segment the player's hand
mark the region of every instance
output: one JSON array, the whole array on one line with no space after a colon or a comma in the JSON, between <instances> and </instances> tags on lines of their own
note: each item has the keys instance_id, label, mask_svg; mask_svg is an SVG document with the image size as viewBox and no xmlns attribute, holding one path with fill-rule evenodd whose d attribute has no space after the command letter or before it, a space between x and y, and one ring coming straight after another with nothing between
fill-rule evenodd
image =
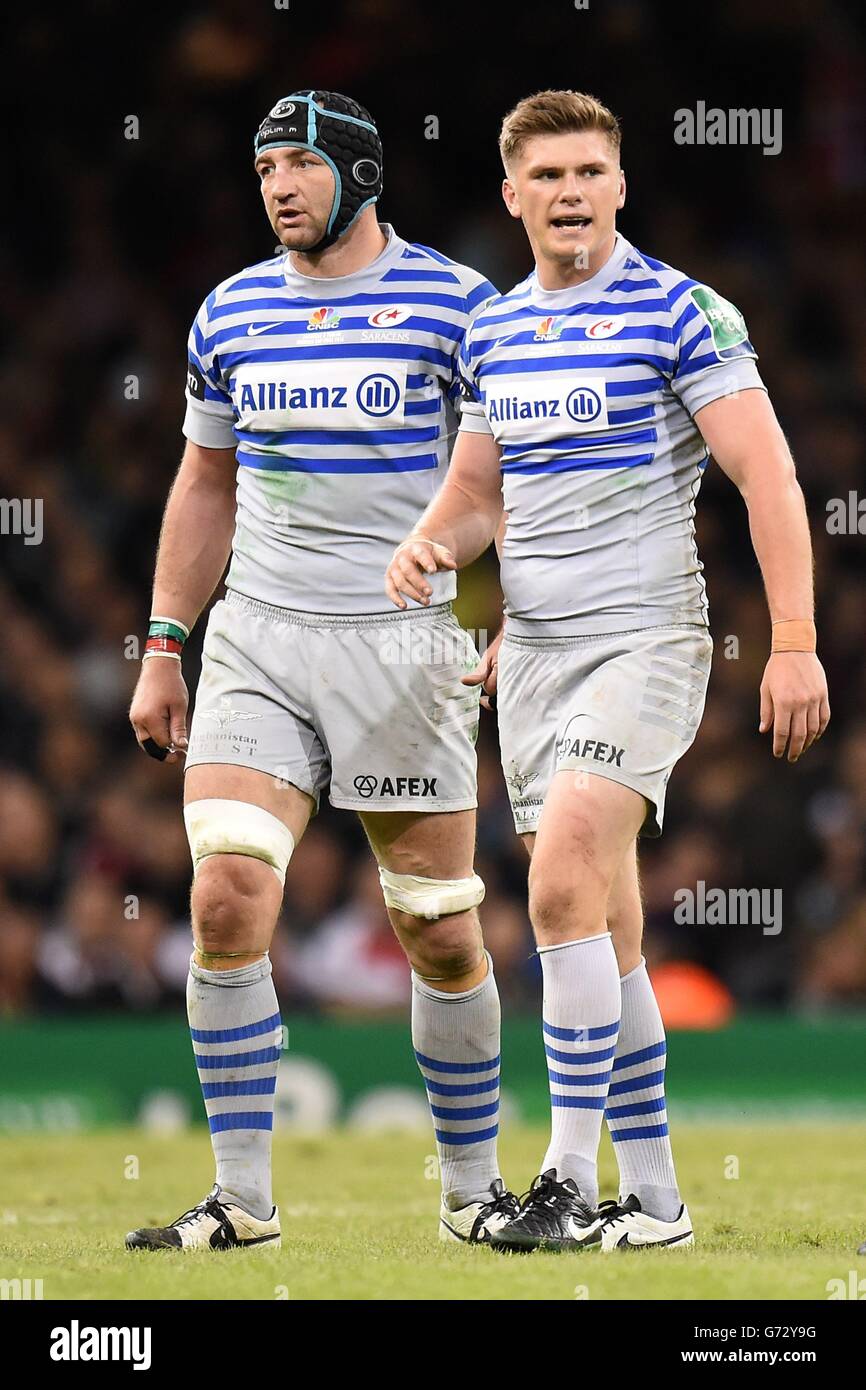
<instances>
[{"instance_id":1,"label":"player's hand","mask_svg":"<svg viewBox=\"0 0 866 1390\"><path fill-rule=\"evenodd\" d=\"M778 652L771 655L767 663L760 689L760 733L773 729L773 753L776 758L782 757L787 749L787 760L793 763L822 735L830 719L827 683L823 667L815 654L808 652Z\"/></svg>"},{"instance_id":2,"label":"player's hand","mask_svg":"<svg viewBox=\"0 0 866 1390\"><path fill-rule=\"evenodd\" d=\"M488 645L474 670L461 678L461 683L471 686L482 684L481 704L489 710L495 709L498 678L498 657L505 630L503 626L497 635Z\"/></svg>"},{"instance_id":3,"label":"player's hand","mask_svg":"<svg viewBox=\"0 0 866 1390\"><path fill-rule=\"evenodd\" d=\"M167 657L155 657L143 662L129 712L129 718L140 748L167 763L177 763L185 755L188 744L186 722L189 700L188 691L181 672L180 662ZM159 750L167 750L160 759Z\"/></svg>"},{"instance_id":4,"label":"player's hand","mask_svg":"<svg viewBox=\"0 0 866 1390\"><path fill-rule=\"evenodd\" d=\"M425 606L429 605L432 589L425 576L440 571L453 571L457 569L457 563L451 551L445 547L423 538L410 537L397 547L386 572L385 581L385 593L399 609L406 609L408 605L401 595L405 594Z\"/></svg>"}]
</instances>

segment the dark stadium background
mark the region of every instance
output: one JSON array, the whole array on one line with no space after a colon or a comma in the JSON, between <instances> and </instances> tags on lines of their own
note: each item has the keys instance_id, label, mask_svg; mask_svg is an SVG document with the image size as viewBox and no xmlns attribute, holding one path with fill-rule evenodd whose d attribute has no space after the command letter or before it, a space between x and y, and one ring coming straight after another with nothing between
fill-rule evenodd
<instances>
[{"instance_id":1,"label":"dark stadium background","mask_svg":"<svg viewBox=\"0 0 866 1390\"><path fill-rule=\"evenodd\" d=\"M286 11L257 0L183 6L89 4L19 11L4 61L6 204L0 272L3 323L0 365L0 497L44 499L43 544L3 535L0 595L0 1013L11 1026L51 1015L176 1013L179 1040L189 944L188 853L180 811L181 775L138 752L125 717L139 663L126 657L129 637L145 633L156 538L167 490L181 455L186 332L200 300L224 277L271 254L274 243L252 174L251 135L276 98L304 85L346 91L372 109L385 139L385 189L380 212L405 238L431 244L508 288L531 268L523 233L501 207L496 139L500 117L521 96L549 85L591 90L621 116L629 200L618 225L637 246L708 282L743 310L807 497L817 568L819 654L827 671L833 715L826 737L795 766L774 761L758 726L758 688L768 648L769 621L740 496L714 465L705 478L697 510L716 650L708 707L697 741L671 777L664 838L641 844L649 959L669 1024L706 1028L769 1009L806 1019L866 1007L866 619L865 535L828 535L827 502L866 492L864 471L866 62L855 9L790 0L739 0L701 7L595 0L583 11L564 0L527 7L369 0L324 5L293 0ZM284 1014L406 1016L408 972L388 926L373 865L354 817L324 808L293 857L273 962ZM513 834L491 716L484 715L480 749L479 868L489 887L482 918L507 1013L535 1015L541 989L525 907L526 859ZM676 145L673 112L702 100L709 106L782 108L783 151ZM709 886L782 889L783 931L766 936L759 925L677 926L673 894L701 880ZM459 614L467 627L495 631L500 600L492 561L463 576ZM204 618L191 639L184 673L194 693ZM123 138L127 116L139 118L139 139ZM725 659L729 636L739 639L739 658ZM125 398L130 375L139 381L139 399Z\"/></svg>"}]
</instances>

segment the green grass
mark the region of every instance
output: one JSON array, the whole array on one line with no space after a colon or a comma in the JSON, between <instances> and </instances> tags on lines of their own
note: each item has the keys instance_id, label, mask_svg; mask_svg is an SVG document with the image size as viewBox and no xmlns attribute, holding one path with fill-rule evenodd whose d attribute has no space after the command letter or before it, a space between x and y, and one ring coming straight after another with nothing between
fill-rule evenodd
<instances>
[{"instance_id":1,"label":"green grass","mask_svg":"<svg viewBox=\"0 0 866 1390\"><path fill-rule=\"evenodd\" d=\"M134 1226L165 1223L203 1196L213 1180L210 1151L205 1129L166 1139L128 1129L89 1135L0 1138L0 1278L42 1279L45 1300L120 1299L480 1300L827 1299L827 1280L866 1276L866 1261L855 1253L866 1234L865 1129L858 1125L725 1125L678 1126L675 1139L681 1183L696 1228L697 1248L601 1256L596 1250L568 1255L498 1256L487 1250L437 1242L438 1186L424 1175L430 1144L423 1136L387 1138L338 1133L318 1139L275 1139L275 1193L282 1212L283 1250L190 1255L123 1251L123 1233ZM511 1129L500 1145L504 1176L518 1191L528 1186L547 1138L541 1130ZM615 1164L607 1138L602 1149L602 1196L615 1195ZM124 1177L130 1155L138 1159L139 1178ZM725 1178L737 1160L739 1178Z\"/></svg>"}]
</instances>

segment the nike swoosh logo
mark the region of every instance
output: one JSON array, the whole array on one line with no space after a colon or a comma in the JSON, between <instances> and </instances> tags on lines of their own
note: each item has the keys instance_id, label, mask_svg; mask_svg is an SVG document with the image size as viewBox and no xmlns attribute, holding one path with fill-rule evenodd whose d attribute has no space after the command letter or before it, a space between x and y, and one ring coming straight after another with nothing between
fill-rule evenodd
<instances>
[{"instance_id":1,"label":"nike swoosh logo","mask_svg":"<svg viewBox=\"0 0 866 1390\"><path fill-rule=\"evenodd\" d=\"M641 1249L659 1246L669 1246L688 1238L692 1234L691 1230L658 1242L642 1239L635 1240L631 1238L631 1234L624 1235L617 1243L617 1248L625 1248Z\"/></svg>"},{"instance_id":2,"label":"nike swoosh logo","mask_svg":"<svg viewBox=\"0 0 866 1390\"><path fill-rule=\"evenodd\" d=\"M248 326L247 333L250 336L255 336L274 328L282 326L278 324L265 324L267 325L254 326L252 325Z\"/></svg>"},{"instance_id":3,"label":"nike swoosh logo","mask_svg":"<svg viewBox=\"0 0 866 1390\"><path fill-rule=\"evenodd\" d=\"M460 1241L465 1243L467 1241L467 1237L462 1234L440 1216L440 1221L446 1230L450 1231L453 1236Z\"/></svg>"}]
</instances>

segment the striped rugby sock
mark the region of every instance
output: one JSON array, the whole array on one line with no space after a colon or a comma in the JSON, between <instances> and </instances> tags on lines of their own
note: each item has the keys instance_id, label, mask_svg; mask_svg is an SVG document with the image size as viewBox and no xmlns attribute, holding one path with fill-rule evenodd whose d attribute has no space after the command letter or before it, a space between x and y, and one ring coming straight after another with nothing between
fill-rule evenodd
<instances>
[{"instance_id":1,"label":"striped rugby sock","mask_svg":"<svg viewBox=\"0 0 866 1390\"><path fill-rule=\"evenodd\" d=\"M500 1059L500 1005L491 959L488 952L488 974L480 984L463 993L438 992L412 972L412 1042L428 1094L437 1146L444 1202L447 1209L454 1211L472 1202L488 1199L491 1183L500 1176L497 1157Z\"/></svg>"},{"instance_id":2,"label":"striped rugby sock","mask_svg":"<svg viewBox=\"0 0 866 1390\"><path fill-rule=\"evenodd\" d=\"M666 1041L663 1023L643 957L640 964L622 979L622 1019L605 1114L619 1168L621 1201L632 1193L640 1200L642 1209L661 1220L675 1220L681 1205L668 1130L665 1096Z\"/></svg>"},{"instance_id":3,"label":"striped rugby sock","mask_svg":"<svg viewBox=\"0 0 866 1390\"><path fill-rule=\"evenodd\" d=\"M216 1167L216 1180L225 1198L240 1205L258 1219L270 1218L273 1207L271 1184L271 1148L277 1068L282 1048L281 1018L267 954L262 959L239 968L222 971L205 970L191 958L187 989L187 1008L194 1053L208 1118Z\"/></svg>"},{"instance_id":4,"label":"striped rugby sock","mask_svg":"<svg viewBox=\"0 0 866 1390\"><path fill-rule=\"evenodd\" d=\"M543 1032L550 1087L552 1119L550 1143L540 1171L555 1168L560 1181L571 1177L590 1206L598 1202L597 1156L604 1108L619 1028L620 984L616 958L609 931L599 935L551 947L538 947L543 973Z\"/></svg>"}]
</instances>

